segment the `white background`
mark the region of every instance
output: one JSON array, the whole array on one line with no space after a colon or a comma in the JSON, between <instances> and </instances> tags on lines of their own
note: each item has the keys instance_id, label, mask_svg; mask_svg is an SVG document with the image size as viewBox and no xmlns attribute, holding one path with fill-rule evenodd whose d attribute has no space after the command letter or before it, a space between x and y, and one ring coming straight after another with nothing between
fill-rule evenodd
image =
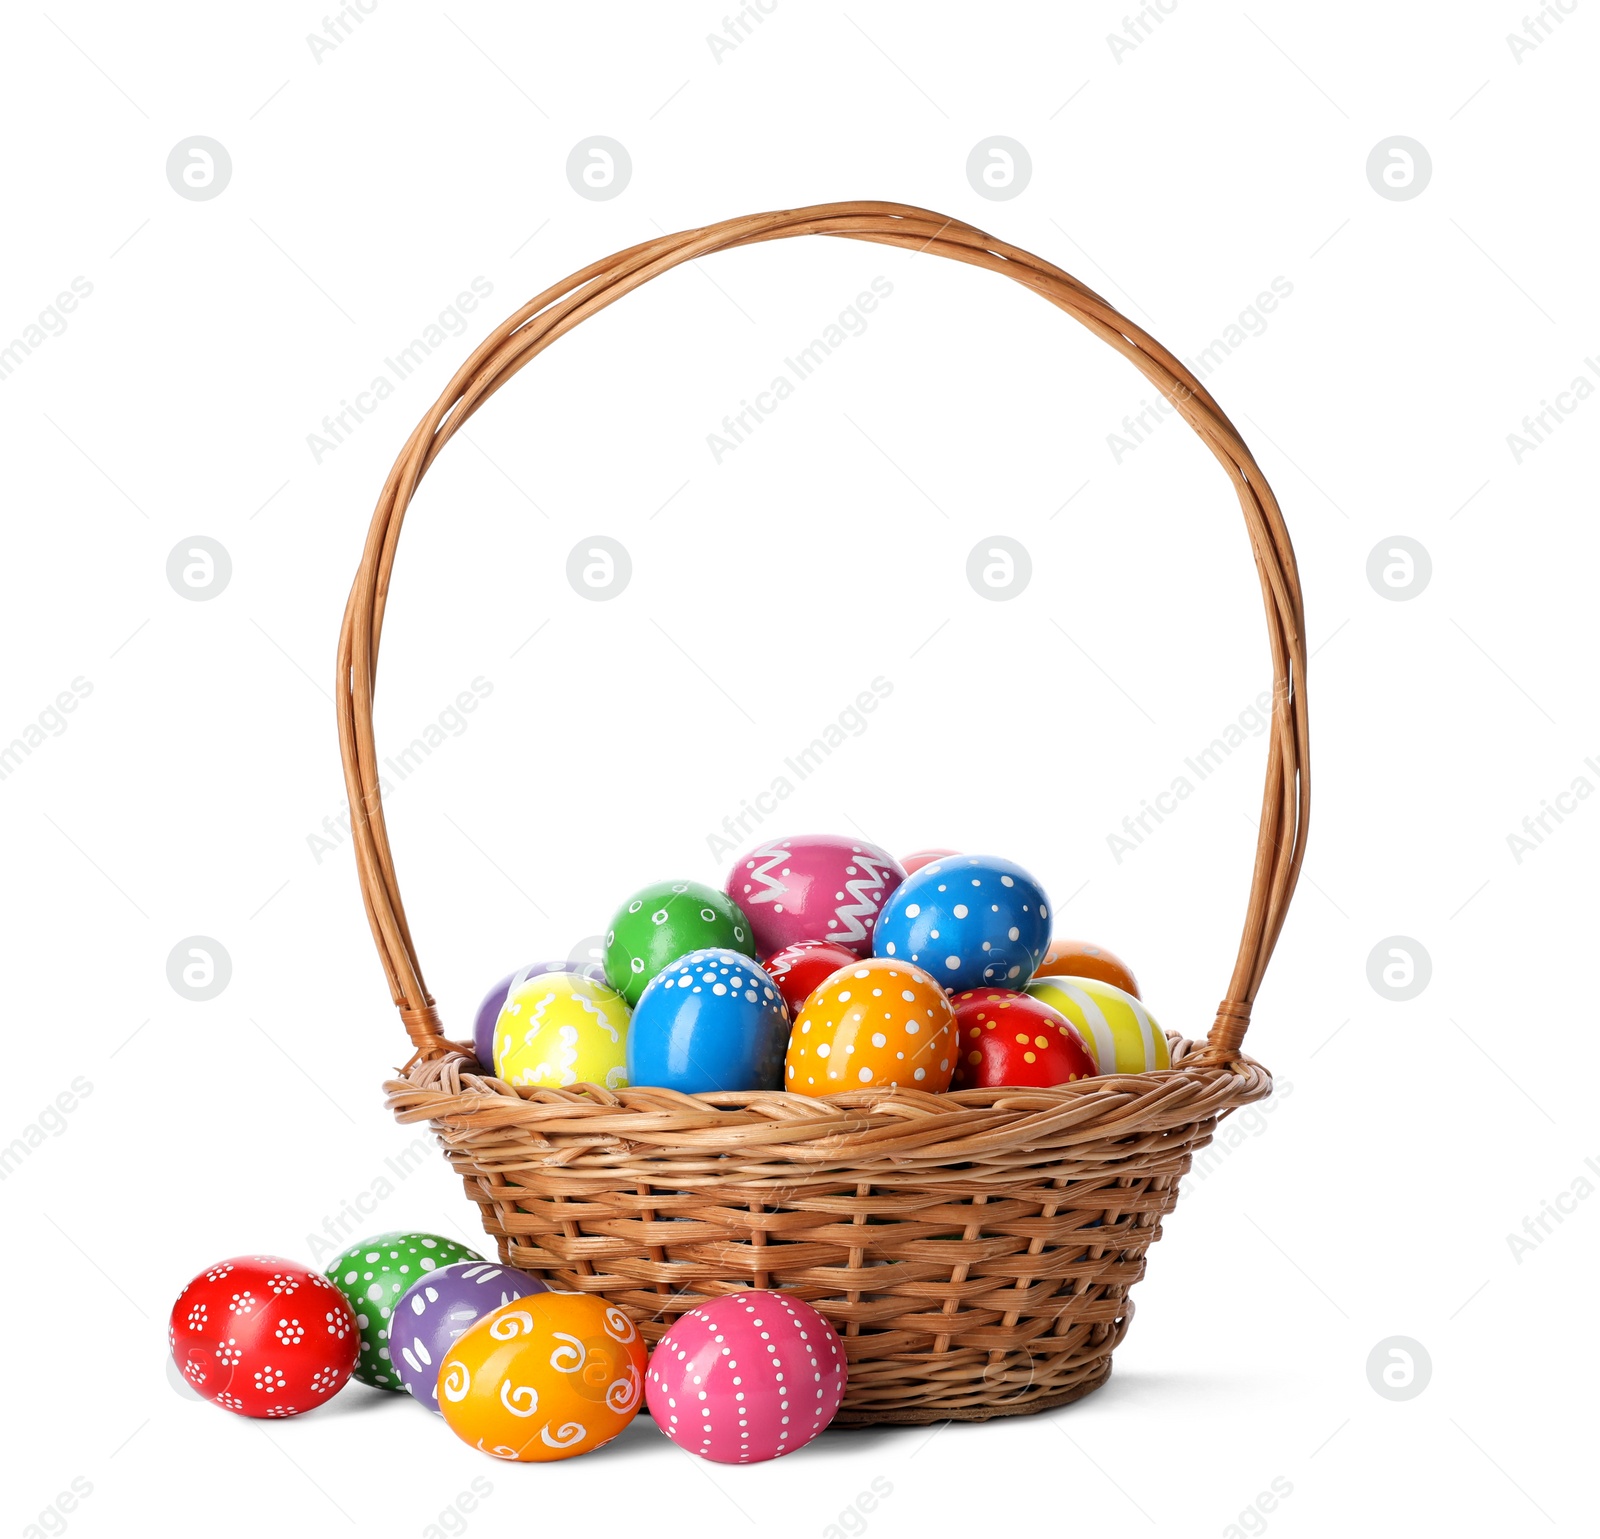
<instances>
[{"instance_id":1,"label":"white background","mask_svg":"<svg viewBox=\"0 0 1600 1539\"><path fill-rule=\"evenodd\" d=\"M319 6L60 3L7 17L2 346L82 276L93 292L0 383L6 582L2 740L21 735L77 677L93 689L0 784L11 1042L0 1138L25 1143L4 1181L7 1528L17 1532L80 1479L70 1533L126 1533L138 1514L176 1533L425 1532L479 1476L493 1487L468 1532L826 1533L876 1477L894 1488L865 1521L875 1535L990 1529L1175 1534L1578 1530L1588 1509L1599 1200L1591 1098L1594 806L1585 800L1518 862L1506 839L1600 755L1589 619L1595 557L1592 402L1517 461L1506 438L1600 353L1593 281L1596 25L1588 0L1519 58L1520 3L1177 6L1135 48L1113 51L1127 3L993 8L785 1L720 59L718 5L378 4L339 46L314 55ZM1293 292L1208 378L1281 494L1306 583L1316 802L1306 873L1249 1038L1281 1089L1168 1221L1109 1387L1066 1411L983 1426L830 1434L799 1458L733 1471L681 1455L643 1418L607 1453L546 1468L488 1464L410 1402L354 1388L311 1417L254 1424L179 1397L163 1371L165 1311L195 1270L240 1251L328 1259L341 1205L362 1198L365 1227L473 1232L476 1215L435 1157L402 1181L387 1172L417 1134L387 1119L378 1085L406 1049L369 941L348 849L309 839L344 808L330 691L338 620L375 496L405 435L476 340L541 287L615 248L738 213L851 197L906 200L968 220L1061 263L1191 357L1280 277ZM414 504L397 566L380 682L379 743L398 750L479 677L493 692L391 800L390 827L424 968L454 1033L495 976L596 933L627 890L666 875L721 881L707 838L878 675L893 694L763 831L859 830L899 853L930 843L1009 854L1040 873L1070 928L1129 957L1160 1020L1199 1036L1227 982L1245 895L1264 752L1256 737L1120 863L1106 839L1270 684L1258 593L1236 503L1218 467L1174 418L1118 464L1106 437L1151 394L1141 377L1064 316L994 276L880 247L806 240L736 253L671 274L563 341L497 397L438 462ZM705 436L878 276L894 287L869 324L719 465ZM478 277L491 297L320 464L307 438ZM626 545L634 578L613 602L587 602L565 580L567 552L596 533ZM597 133L628 147L632 181L609 202L580 198L564 173L571 147ZM1033 177L1018 197L986 201L966 180L968 152L996 133L1027 147ZM187 201L166 180L168 151L197 134L227 147L232 179L216 199ZM1368 183L1368 152L1395 134L1425 145L1433 173L1421 196L1396 202ZM1032 582L1008 603L968 586L967 553L999 533L1030 551ZM1369 1386L1367 1355L1391 1335L1421 1343L1433 1367L1424 1393L1395 1403ZM168 985L168 952L198 934L227 949L231 983L203 1004ZM192 603L167 583L168 552L201 534L230 553L228 588ZM1368 583L1368 553L1403 534L1431 556L1427 589L1398 603ZM1428 987L1396 1003L1368 982L1373 947L1398 934L1432 958ZM1517 1253L1507 1239L1561 1194L1569 1213ZM1277 1477L1293 1494L1244 1518Z\"/></svg>"}]
</instances>

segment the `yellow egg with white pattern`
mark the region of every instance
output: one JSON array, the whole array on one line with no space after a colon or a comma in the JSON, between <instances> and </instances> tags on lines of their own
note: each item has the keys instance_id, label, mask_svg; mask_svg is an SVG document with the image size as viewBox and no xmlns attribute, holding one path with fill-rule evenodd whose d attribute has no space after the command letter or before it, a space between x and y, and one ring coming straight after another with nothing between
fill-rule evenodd
<instances>
[{"instance_id":1,"label":"yellow egg with white pattern","mask_svg":"<svg viewBox=\"0 0 1600 1539\"><path fill-rule=\"evenodd\" d=\"M1138 998L1120 988L1097 979L1079 977L1047 976L1033 978L1025 992L1056 1009L1078 1028L1096 1060L1101 1074L1147 1072L1171 1067L1169 1044L1163 1031Z\"/></svg>"},{"instance_id":2,"label":"yellow egg with white pattern","mask_svg":"<svg viewBox=\"0 0 1600 1539\"><path fill-rule=\"evenodd\" d=\"M496 1021L492 1043L496 1076L513 1085L563 1088L579 1083L593 1083L613 1090L627 1086L626 1051L631 1012L622 996L601 982L581 974L550 973L528 978L511 992Z\"/></svg>"}]
</instances>

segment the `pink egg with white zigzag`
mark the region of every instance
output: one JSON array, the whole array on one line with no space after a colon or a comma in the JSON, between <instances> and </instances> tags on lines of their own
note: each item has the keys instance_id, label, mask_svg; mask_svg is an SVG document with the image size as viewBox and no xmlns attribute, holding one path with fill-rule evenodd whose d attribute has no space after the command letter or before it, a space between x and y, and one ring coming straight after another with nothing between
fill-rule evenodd
<instances>
[{"instance_id":1,"label":"pink egg with white zigzag","mask_svg":"<svg viewBox=\"0 0 1600 1539\"><path fill-rule=\"evenodd\" d=\"M738 859L724 887L750 921L758 957L765 958L800 941L819 940L835 943L862 957L871 955L873 932L883 905L905 878L905 871L894 857L868 841L834 836L808 835L766 841Z\"/></svg>"}]
</instances>

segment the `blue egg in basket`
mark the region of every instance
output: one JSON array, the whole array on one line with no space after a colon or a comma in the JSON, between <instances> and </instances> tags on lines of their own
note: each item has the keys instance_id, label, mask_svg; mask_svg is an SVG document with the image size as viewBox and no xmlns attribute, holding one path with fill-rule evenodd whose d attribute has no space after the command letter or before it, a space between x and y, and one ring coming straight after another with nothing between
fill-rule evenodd
<instances>
[{"instance_id":1,"label":"blue egg in basket","mask_svg":"<svg viewBox=\"0 0 1600 1539\"><path fill-rule=\"evenodd\" d=\"M874 936L875 955L913 962L925 969L949 992L986 985L1021 991L1042 961L1050 939L1049 900L1037 880L1016 863L995 856L946 856L916 871L894 891L880 913Z\"/></svg>"},{"instance_id":2,"label":"blue egg in basket","mask_svg":"<svg viewBox=\"0 0 1600 1539\"><path fill-rule=\"evenodd\" d=\"M627 1040L627 1082L634 1087L656 1086L690 1093L780 1089L790 1028L786 1006L764 969L750 957L721 947L691 952L661 971L644 989L633 1012Z\"/></svg>"}]
</instances>

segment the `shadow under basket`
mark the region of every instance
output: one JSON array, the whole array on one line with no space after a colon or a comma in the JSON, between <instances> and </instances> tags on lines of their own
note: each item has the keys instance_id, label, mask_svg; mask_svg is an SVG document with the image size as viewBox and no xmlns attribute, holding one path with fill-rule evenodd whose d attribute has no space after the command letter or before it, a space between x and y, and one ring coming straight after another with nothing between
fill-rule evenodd
<instances>
[{"instance_id":1,"label":"shadow under basket","mask_svg":"<svg viewBox=\"0 0 1600 1539\"><path fill-rule=\"evenodd\" d=\"M1271 1094L1270 1075L1241 1051L1249 1014L1299 875L1309 810L1304 624L1293 551L1275 498L1238 433L1192 372L1139 328L1063 270L960 222L900 204L844 203L758 215L659 238L596 263L530 300L472 354L408 440L379 500L340 636L337 704L358 871L376 943L414 1055L385 1093L401 1123L429 1122L505 1261L562 1288L598 1294L627 1310L651 1344L697 1304L748 1288L777 1288L812 1302L840 1332L850 1365L839 1425L978 1420L1063 1406L1102 1385L1133 1313L1129 1296L1193 1158L1227 1112ZM861 239L969 263L1020 281L1117 349L1163 393L1223 464L1239 496L1264 598L1275 687L1266 783L1244 930L1227 993L1203 1044L1171 1036L1172 1068L1151 1073L1101 1076L1050 1089L987 1089L942 1094L890 1086L815 1098L774 1091L692 1095L654 1088L514 1088L481 1069L467 1045L447 1039L411 941L384 821L372 713L378 647L400 526L420 478L455 431L508 379L567 331L663 271L722 250L801 234Z\"/></svg>"}]
</instances>

